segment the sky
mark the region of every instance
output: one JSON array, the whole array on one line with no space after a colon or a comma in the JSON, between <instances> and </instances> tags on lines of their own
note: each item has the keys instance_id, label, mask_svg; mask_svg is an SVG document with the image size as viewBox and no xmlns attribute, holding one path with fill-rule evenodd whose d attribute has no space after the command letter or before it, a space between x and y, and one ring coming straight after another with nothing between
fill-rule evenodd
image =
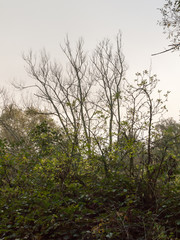
<instances>
[{"instance_id":1,"label":"sky","mask_svg":"<svg viewBox=\"0 0 180 240\"><path fill-rule=\"evenodd\" d=\"M164 50L168 47L169 41L163 33L163 29L156 22L162 18L159 9L164 5L164 0L125 0L35 0L0 0L0 88L6 88L11 91L16 95L20 94L10 84L15 81L19 82L23 81L27 83L32 82L25 70L25 64L22 58L22 53L28 53L30 49L37 53L45 48L52 58L60 59L64 61L60 47L67 35L72 43L76 43L81 36L84 40L85 44L85 49L89 51L93 50L98 43L105 38L108 38L114 42L117 32L122 31L123 51L128 67L127 78L132 81L135 77L135 73L151 68L151 72L158 75L157 76L160 81L157 88L165 92L170 91L169 99L167 105L168 110L167 117L172 117L176 120L180 120L180 96L179 92L180 88L180 52L168 53L159 55L152 57L151 54Z\"/></svg>"}]
</instances>

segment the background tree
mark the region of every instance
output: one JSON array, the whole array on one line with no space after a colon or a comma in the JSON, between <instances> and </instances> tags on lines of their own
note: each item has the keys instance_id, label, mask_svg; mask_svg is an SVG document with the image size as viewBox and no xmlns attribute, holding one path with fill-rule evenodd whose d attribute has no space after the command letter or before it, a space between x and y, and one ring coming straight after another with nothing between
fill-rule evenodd
<instances>
[{"instance_id":1,"label":"background tree","mask_svg":"<svg viewBox=\"0 0 180 240\"><path fill-rule=\"evenodd\" d=\"M174 120L170 118L171 119L167 119L163 120L158 124L157 124L155 128L157 132L153 143L153 147L152 151L155 158L155 161L160 165L159 170L159 174L164 174L165 176L166 181L170 181L174 176L178 168L179 164L180 153L179 149L180 139L180 124L178 123Z\"/></svg>"},{"instance_id":2,"label":"background tree","mask_svg":"<svg viewBox=\"0 0 180 240\"><path fill-rule=\"evenodd\" d=\"M25 109L22 109L19 107L14 103L12 104L6 105L2 108L2 112L0 118L0 134L1 138L5 138L8 142L13 143L17 143L24 140L25 141L28 136L30 130L36 125L44 121L46 121L51 125L53 126L53 121L44 113L40 110L38 110L33 107L29 107Z\"/></svg>"}]
</instances>

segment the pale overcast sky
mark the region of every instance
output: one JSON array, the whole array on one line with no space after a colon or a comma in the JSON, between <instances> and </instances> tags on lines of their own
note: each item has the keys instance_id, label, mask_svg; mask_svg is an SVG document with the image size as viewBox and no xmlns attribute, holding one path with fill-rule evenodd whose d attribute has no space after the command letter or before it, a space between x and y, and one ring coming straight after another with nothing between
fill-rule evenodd
<instances>
[{"instance_id":1,"label":"pale overcast sky","mask_svg":"<svg viewBox=\"0 0 180 240\"><path fill-rule=\"evenodd\" d=\"M168 41L163 33L163 29L157 25L157 21L161 19L160 12L156 9L163 6L164 0L97 0L0 0L0 87L8 87L14 79L19 80L29 81L24 68L24 63L22 59L22 52L26 53L31 49L37 52L43 48L47 50L53 58L61 54L59 44L63 42L68 33L71 42L77 41L79 37L83 37L85 42L85 47L89 50L94 48L99 41L106 37L114 40L119 30L122 32L123 40L123 49L129 69L128 72L128 77L133 79L135 73L148 69L152 63L152 72L156 74L160 80L158 88L164 91L171 91L167 105L169 110L168 116L173 117L177 120L179 119L180 101L180 96L179 92L180 86L180 53L168 53L152 57L151 54L165 49L168 45Z\"/></svg>"}]
</instances>

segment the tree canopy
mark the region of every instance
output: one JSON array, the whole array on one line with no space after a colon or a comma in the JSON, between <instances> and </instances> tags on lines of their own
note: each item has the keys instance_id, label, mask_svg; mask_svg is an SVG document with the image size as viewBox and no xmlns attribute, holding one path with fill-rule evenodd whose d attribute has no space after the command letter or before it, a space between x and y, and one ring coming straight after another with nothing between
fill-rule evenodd
<instances>
[{"instance_id":1,"label":"tree canopy","mask_svg":"<svg viewBox=\"0 0 180 240\"><path fill-rule=\"evenodd\" d=\"M160 9L159 9L162 15L162 20L159 21L159 23L163 28L165 34L167 34L167 38L170 40L170 44L167 50L160 52L161 53L167 52L168 51L172 51L179 50L180 46L180 1L178 0L173 0L175 1L169 0L165 0L165 2L164 6ZM155 55L157 54L152 54Z\"/></svg>"}]
</instances>

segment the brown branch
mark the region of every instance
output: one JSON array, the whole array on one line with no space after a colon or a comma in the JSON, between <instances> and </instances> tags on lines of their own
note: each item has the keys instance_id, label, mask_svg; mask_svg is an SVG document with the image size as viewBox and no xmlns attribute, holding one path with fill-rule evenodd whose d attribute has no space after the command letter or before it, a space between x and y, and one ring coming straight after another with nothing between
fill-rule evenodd
<instances>
[{"instance_id":1,"label":"brown branch","mask_svg":"<svg viewBox=\"0 0 180 240\"><path fill-rule=\"evenodd\" d=\"M180 45L180 43L176 44L168 45L173 47L170 48L165 50L151 55L152 56L154 56L165 53L170 51L179 49Z\"/></svg>"}]
</instances>

